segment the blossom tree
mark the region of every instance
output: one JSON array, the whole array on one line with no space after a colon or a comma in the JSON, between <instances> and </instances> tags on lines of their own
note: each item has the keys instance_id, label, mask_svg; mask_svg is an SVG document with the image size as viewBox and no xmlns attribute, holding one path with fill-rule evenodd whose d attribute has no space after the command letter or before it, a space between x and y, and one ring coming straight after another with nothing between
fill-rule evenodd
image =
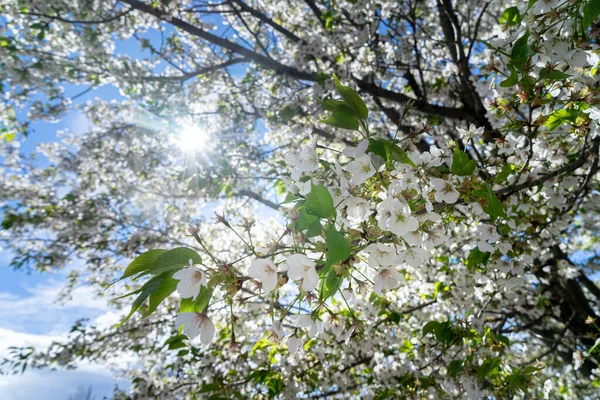
<instances>
[{"instance_id":1,"label":"blossom tree","mask_svg":"<svg viewBox=\"0 0 600 400\"><path fill-rule=\"evenodd\" d=\"M130 378L132 387L115 393L115 398L570 398L596 398L600 381L598 254L599 89L595 81L599 63L600 1L588 0L510 2L389 0L187 1L97 0L41 1L7 0L1 5L0 58L3 91L0 198L3 211L1 242L15 252L15 269L58 270L74 258L84 260L86 268L74 272L64 295L75 285L89 284L124 312L121 322L108 330L78 322L69 340L46 349L15 349L4 365L7 372L28 367L74 367L81 359L108 363ZM33 119L60 119L78 96L104 86L119 88L121 100L95 100L79 106L93 124L85 134L62 132L59 141L38 145L45 162L18 151ZM124 353L137 360L125 368L117 362ZM139 49L123 53L124 42Z\"/></svg>"}]
</instances>

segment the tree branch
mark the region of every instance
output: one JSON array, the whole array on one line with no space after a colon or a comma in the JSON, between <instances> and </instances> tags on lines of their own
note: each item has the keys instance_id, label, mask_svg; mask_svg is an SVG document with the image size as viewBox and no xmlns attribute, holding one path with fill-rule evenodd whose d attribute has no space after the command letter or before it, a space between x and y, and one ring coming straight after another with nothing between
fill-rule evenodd
<instances>
[{"instance_id":1,"label":"tree branch","mask_svg":"<svg viewBox=\"0 0 600 400\"><path fill-rule=\"evenodd\" d=\"M245 58L234 58L219 64L208 66L204 68L181 75L171 76L148 76L143 78L143 80L150 81L174 81L183 82L196 76L213 72L220 69L226 68L232 65L243 63L249 61Z\"/></svg>"},{"instance_id":2,"label":"tree branch","mask_svg":"<svg viewBox=\"0 0 600 400\"><path fill-rule=\"evenodd\" d=\"M120 0L135 9L154 16L159 19L170 23L176 27L194 36L198 37L232 52L243 56L258 63L263 66L272 70L280 74L289 76L301 80L316 81L316 74L300 71L293 67L282 64L271 58L264 56L238 44L222 37L212 34L177 17L168 15L162 10L136 0Z\"/></svg>"},{"instance_id":3,"label":"tree branch","mask_svg":"<svg viewBox=\"0 0 600 400\"><path fill-rule=\"evenodd\" d=\"M538 178L531 181L501 189L495 192L496 194L506 198L513 194L522 190L531 188L539 185L559 175L572 172L584 165L591 155L592 156L598 159L600 140L600 138L594 139L590 148L584 151L582 155L579 159ZM596 164L596 169L598 168Z\"/></svg>"}]
</instances>

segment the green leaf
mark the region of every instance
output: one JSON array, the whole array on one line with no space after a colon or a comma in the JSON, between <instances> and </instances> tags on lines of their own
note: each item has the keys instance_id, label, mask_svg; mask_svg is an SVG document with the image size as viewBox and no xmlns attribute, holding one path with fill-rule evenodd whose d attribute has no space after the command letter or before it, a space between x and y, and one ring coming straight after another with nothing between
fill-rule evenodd
<instances>
[{"instance_id":1,"label":"green leaf","mask_svg":"<svg viewBox=\"0 0 600 400\"><path fill-rule=\"evenodd\" d=\"M358 119L352 114L344 111L334 111L330 117L326 119L319 121L321 122L338 128L350 130L358 130L359 126Z\"/></svg>"},{"instance_id":2,"label":"green leaf","mask_svg":"<svg viewBox=\"0 0 600 400\"><path fill-rule=\"evenodd\" d=\"M391 159L395 161L411 165L415 168L417 168L416 164L410 159L404 150L395 144L391 143L389 145Z\"/></svg>"},{"instance_id":3,"label":"green leaf","mask_svg":"<svg viewBox=\"0 0 600 400\"><path fill-rule=\"evenodd\" d=\"M540 78L544 79L555 80L563 80L568 78L572 75L556 70L549 71L547 68L542 68L539 74Z\"/></svg>"},{"instance_id":4,"label":"green leaf","mask_svg":"<svg viewBox=\"0 0 600 400\"><path fill-rule=\"evenodd\" d=\"M159 255L153 263L151 267L144 272L141 276L148 274L159 274L181 268L189 265L189 260L192 260L192 264L201 264L202 260L198 253L191 249L186 247L179 247L167 251Z\"/></svg>"},{"instance_id":5,"label":"green leaf","mask_svg":"<svg viewBox=\"0 0 600 400\"><path fill-rule=\"evenodd\" d=\"M324 276L322 277L323 281L322 283L320 299L323 301L334 295L341 286L343 282L343 276L338 276L335 269L331 266L325 270Z\"/></svg>"},{"instance_id":6,"label":"green leaf","mask_svg":"<svg viewBox=\"0 0 600 400\"><path fill-rule=\"evenodd\" d=\"M600 346L600 339L597 339L592 347L587 351L586 356L587 357L588 357L595 351L598 346Z\"/></svg>"},{"instance_id":7,"label":"green leaf","mask_svg":"<svg viewBox=\"0 0 600 400\"><path fill-rule=\"evenodd\" d=\"M212 392L219 391L222 389L221 388L218 384L212 383L208 383L210 384L204 384L200 390L199 389L198 393L207 393Z\"/></svg>"},{"instance_id":8,"label":"green leaf","mask_svg":"<svg viewBox=\"0 0 600 400\"><path fill-rule=\"evenodd\" d=\"M329 75L325 73L321 72L318 72L316 76L316 79L319 84L323 86L329 79Z\"/></svg>"},{"instance_id":9,"label":"green leaf","mask_svg":"<svg viewBox=\"0 0 600 400\"><path fill-rule=\"evenodd\" d=\"M479 368L478 367L477 373L479 377L484 378L489 375L493 373L498 367L500 363L500 360L496 358L490 359L489 358L485 360L484 361Z\"/></svg>"},{"instance_id":10,"label":"green leaf","mask_svg":"<svg viewBox=\"0 0 600 400\"><path fill-rule=\"evenodd\" d=\"M147 311L143 314L142 319L148 316L157 309L158 306L169 296L175 291L179 281L175 279L168 275L154 291L150 294L149 301L149 305Z\"/></svg>"},{"instance_id":11,"label":"green leaf","mask_svg":"<svg viewBox=\"0 0 600 400\"><path fill-rule=\"evenodd\" d=\"M477 267L482 264L486 265L488 261L491 254L490 252L481 252L478 247L471 250L465 264L470 272L474 272Z\"/></svg>"},{"instance_id":12,"label":"green leaf","mask_svg":"<svg viewBox=\"0 0 600 400\"><path fill-rule=\"evenodd\" d=\"M306 207L302 207L298 210L299 212L299 218L295 221L294 225L297 231L304 231L308 229L314 222L319 221L319 217L315 215L312 215L307 212Z\"/></svg>"},{"instance_id":13,"label":"green leaf","mask_svg":"<svg viewBox=\"0 0 600 400\"><path fill-rule=\"evenodd\" d=\"M574 110L560 109L549 115L549 116L544 126L547 126L549 132L566 123L575 122L576 118L576 113Z\"/></svg>"},{"instance_id":14,"label":"green leaf","mask_svg":"<svg viewBox=\"0 0 600 400\"><path fill-rule=\"evenodd\" d=\"M600 0L588 0L585 5L583 9L583 17L581 21L581 26L582 32L585 32L600 15Z\"/></svg>"},{"instance_id":15,"label":"green leaf","mask_svg":"<svg viewBox=\"0 0 600 400\"><path fill-rule=\"evenodd\" d=\"M343 101L331 99L327 99L323 101L322 105L325 110L333 112L336 111L341 111L352 114L354 113L354 110L347 104Z\"/></svg>"},{"instance_id":16,"label":"green leaf","mask_svg":"<svg viewBox=\"0 0 600 400\"><path fill-rule=\"evenodd\" d=\"M522 19L519 11L517 7L513 6L506 9L500 18L499 21L500 24L505 24L508 26L514 26L520 24Z\"/></svg>"},{"instance_id":17,"label":"green leaf","mask_svg":"<svg viewBox=\"0 0 600 400\"><path fill-rule=\"evenodd\" d=\"M528 3L527 11L528 10L532 8L530 7L533 7L538 0L529 0Z\"/></svg>"},{"instance_id":18,"label":"green leaf","mask_svg":"<svg viewBox=\"0 0 600 400\"><path fill-rule=\"evenodd\" d=\"M188 346L184 343L188 339L187 336L180 334L176 334L165 341L163 345L163 348L168 346L168 349L171 350L177 349Z\"/></svg>"},{"instance_id":19,"label":"green leaf","mask_svg":"<svg viewBox=\"0 0 600 400\"><path fill-rule=\"evenodd\" d=\"M351 246L342 233L338 232L333 228L329 228L326 233L327 253L327 265L332 265L344 261L350 257L352 253L351 250Z\"/></svg>"},{"instance_id":20,"label":"green leaf","mask_svg":"<svg viewBox=\"0 0 600 400\"><path fill-rule=\"evenodd\" d=\"M483 211L487 213L491 218L493 222L499 217L506 217L504 207L497 197L495 193L487 183L483 183L483 188L473 191L473 194L480 199L481 199L485 202L482 206Z\"/></svg>"},{"instance_id":21,"label":"green leaf","mask_svg":"<svg viewBox=\"0 0 600 400\"><path fill-rule=\"evenodd\" d=\"M10 143L14 140L16 136L16 132L5 132L1 134L0 135L0 141L4 140L6 143ZM0 89L2 88L0 85Z\"/></svg>"},{"instance_id":22,"label":"green leaf","mask_svg":"<svg viewBox=\"0 0 600 400\"><path fill-rule=\"evenodd\" d=\"M388 141L381 139L369 139L368 151L383 158L387 162L390 158L390 154L389 150Z\"/></svg>"},{"instance_id":23,"label":"green leaf","mask_svg":"<svg viewBox=\"0 0 600 400\"><path fill-rule=\"evenodd\" d=\"M285 105L279 112L279 120L284 123L289 121L295 116L301 113L301 108L295 105Z\"/></svg>"},{"instance_id":24,"label":"green leaf","mask_svg":"<svg viewBox=\"0 0 600 400\"><path fill-rule=\"evenodd\" d=\"M433 321L429 321L423 328L422 338L429 333L433 332L436 338L442 345L447 346L453 341L456 336L452 328L450 321L443 322Z\"/></svg>"},{"instance_id":25,"label":"green leaf","mask_svg":"<svg viewBox=\"0 0 600 400\"><path fill-rule=\"evenodd\" d=\"M269 379L267 383L267 387L270 397L273 398L282 392L285 386L284 381L278 376L274 376Z\"/></svg>"},{"instance_id":26,"label":"green leaf","mask_svg":"<svg viewBox=\"0 0 600 400\"><path fill-rule=\"evenodd\" d=\"M152 293L158 289L168 276L167 274L155 276L146 282L137 292L141 292L139 296L135 299L133 303L129 313L122 322L121 322L116 326L121 326L130 319L134 312L138 310L144 302Z\"/></svg>"},{"instance_id":27,"label":"green leaf","mask_svg":"<svg viewBox=\"0 0 600 400\"><path fill-rule=\"evenodd\" d=\"M460 372L464 367L464 360L455 360L451 361L447 368L448 372L448 373L451 377L456 378Z\"/></svg>"},{"instance_id":28,"label":"green leaf","mask_svg":"<svg viewBox=\"0 0 600 400\"><path fill-rule=\"evenodd\" d=\"M20 216L16 214L9 211L6 211L4 215L2 222L0 225L2 229L7 230L11 228L15 223L19 222Z\"/></svg>"},{"instance_id":29,"label":"green leaf","mask_svg":"<svg viewBox=\"0 0 600 400\"><path fill-rule=\"evenodd\" d=\"M507 164L505 165L504 165L501 171L496 175L495 180L496 183L501 183L505 181L508 177L510 175L515 173L515 169L513 164Z\"/></svg>"},{"instance_id":30,"label":"green leaf","mask_svg":"<svg viewBox=\"0 0 600 400\"><path fill-rule=\"evenodd\" d=\"M414 349L414 345L409 341L411 340L404 340L402 345L399 350L402 353L408 353L410 352Z\"/></svg>"},{"instance_id":31,"label":"green leaf","mask_svg":"<svg viewBox=\"0 0 600 400\"><path fill-rule=\"evenodd\" d=\"M528 44L529 32L526 32L523 36L516 40L511 52L511 57L513 65L520 70L522 70L524 65L535 52Z\"/></svg>"},{"instance_id":32,"label":"green leaf","mask_svg":"<svg viewBox=\"0 0 600 400\"><path fill-rule=\"evenodd\" d=\"M510 77L500 83L500 86L504 88L512 87L518 83L518 73L516 69L513 65L509 64L507 66L511 73Z\"/></svg>"},{"instance_id":33,"label":"green leaf","mask_svg":"<svg viewBox=\"0 0 600 400\"><path fill-rule=\"evenodd\" d=\"M267 338L264 338L257 341L252 348L250 352L250 356L254 356L257 351L262 350L268 348L272 346L272 342Z\"/></svg>"},{"instance_id":34,"label":"green leaf","mask_svg":"<svg viewBox=\"0 0 600 400\"><path fill-rule=\"evenodd\" d=\"M332 197L327 188L322 185L315 185L311 183L311 191L306 196L305 206L308 213L321 218L329 218L335 215L335 210Z\"/></svg>"},{"instance_id":35,"label":"green leaf","mask_svg":"<svg viewBox=\"0 0 600 400\"><path fill-rule=\"evenodd\" d=\"M437 329L440 324L440 322L436 321L429 321L422 329L422 337L424 337L429 333L433 332Z\"/></svg>"},{"instance_id":36,"label":"green leaf","mask_svg":"<svg viewBox=\"0 0 600 400\"><path fill-rule=\"evenodd\" d=\"M185 298L181 299L180 308L180 313L187 312L195 312L199 313L203 311L207 307L209 303L213 293L213 289L209 288L205 286L201 286L200 291L198 295L195 299L191 298Z\"/></svg>"},{"instance_id":37,"label":"green leaf","mask_svg":"<svg viewBox=\"0 0 600 400\"><path fill-rule=\"evenodd\" d=\"M456 147L454 151L451 170L454 175L461 176L468 176L472 175L475 170L477 165L476 161L470 158L467 153L460 150Z\"/></svg>"},{"instance_id":38,"label":"green leaf","mask_svg":"<svg viewBox=\"0 0 600 400\"><path fill-rule=\"evenodd\" d=\"M117 282L134 275L147 270L151 267L156 259L168 250L157 249L153 249L146 252L137 257L129 264L124 273L118 280L110 284L111 285Z\"/></svg>"},{"instance_id":39,"label":"green leaf","mask_svg":"<svg viewBox=\"0 0 600 400\"><path fill-rule=\"evenodd\" d=\"M370 139L369 144L368 151L373 153L383 158L386 162L391 160L411 165L415 168L417 168L416 164L410 159L404 150L397 145L387 140L383 139Z\"/></svg>"},{"instance_id":40,"label":"green leaf","mask_svg":"<svg viewBox=\"0 0 600 400\"><path fill-rule=\"evenodd\" d=\"M354 112L357 117L365 121L368 117L368 110L364 102L360 96L352 89L350 87L344 86L340 83L335 73L333 76L335 83L336 88L338 92L342 97L345 103L349 105Z\"/></svg>"},{"instance_id":41,"label":"green leaf","mask_svg":"<svg viewBox=\"0 0 600 400\"><path fill-rule=\"evenodd\" d=\"M449 321L440 324L435 331L436 338L441 344L445 346L450 345L456 336Z\"/></svg>"},{"instance_id":42,"label":"green leaf","mask_svg":"<svg viewBox=\"0 0 600 400\"><path fill-rule=\"evenodd\" d=\"M317 220L310 224L306 233L306 237L309 238L315 237L320 235L321 234L322 226L319 220Z\"/></svg>"}]
</instances>

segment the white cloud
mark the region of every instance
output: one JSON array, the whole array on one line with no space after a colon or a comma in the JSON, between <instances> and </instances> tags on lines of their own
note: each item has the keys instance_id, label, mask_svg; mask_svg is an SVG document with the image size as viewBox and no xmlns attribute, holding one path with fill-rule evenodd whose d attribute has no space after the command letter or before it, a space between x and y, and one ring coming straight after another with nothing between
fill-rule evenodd
<instances>
[{"instance_id":1,"label":"white cloud","mask_svg":"<svg viewBox=\"0 0 600 400\"><path fill-rule=\"evenodd\" d=\"M72 325L78 319L86 317L99 327L104 328L111 326L118 322L122 315L108 306L107 299L98 298L91 287L79 287L74 290L70 299L65 302L57 302L58 296L63 284L53 278L43 283L27 286L17 292L0 291L0 358L9 357L9 347L32 346L41 351L55 341L65 341ZM79 390L91 388L96 399L99 400L112 394L115 384L111 369L105 365L80 363L76 370L27 370L24 374L0 376L0 400L27 400L37 398L51 400L64 400ZM126 387L128 382L120 381L118 386ZM14 282L15 286L26 281Z\"/></svg>"},{"instance_id":2,"label":"white cloud","mask_svg":"<svg viewBox=\"0 0 600 400\"><path fill-rule=\"evenodd\" d=\"M15 331L1 327L0 328L0 342L3 346L0 346L0 358L9 357L9 352L8 348L13 346L15 347L32 346L38 348L43 348L49 346L53 341L57 341L63 339L63 336L57 335L38 335Z\"/></svg>"},{"instance_id":3,"label":"white cloud","mask_svg":"<svg viewBox=\"0 0 600 400\"><path fill-rule=\"evenodd\" d=\"M70 395L75 394L78 390L91 388L95 399L98 400L110 397L116 384L122 388L126 386L126 382L115 382L109 370L97 365L84 365L75 370L60 370L56 371L46 370L30 370L20 375L10 375L0 376L0 392L2 400L29 400L33 399L56 400L66 400Z\"/></svg>"}]
</instances>

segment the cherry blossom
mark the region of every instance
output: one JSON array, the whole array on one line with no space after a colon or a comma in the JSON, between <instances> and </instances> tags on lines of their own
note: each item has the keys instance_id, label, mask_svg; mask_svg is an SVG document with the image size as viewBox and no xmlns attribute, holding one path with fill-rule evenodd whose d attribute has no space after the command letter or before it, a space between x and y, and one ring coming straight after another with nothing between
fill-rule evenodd
<instances>
[{"instance_id":1,"label":"cherry blossom","mask_svg":"<svg viewBox=\"0 0 600 400\"><path fill-rule=\"evenodd\" d=\"M374 284L374 292L379 295L382 295L384 289L387 290L393 289L399 286L400 282L404 281L404 277L400 274L396 268L392 267L380 267L375 277Z\"/></svg>"},{"instance_id":2,"label":"cherry blossom","mask_svg":"<svg viewBox=\"0 0 600 400\"><path fill-rule=\"evenodd\" d=\"M268 294L274 290L277 286L278 282L278 270L275 264L269 259L257 259L253 261L248 269L248 275L255 279L261 281L264 292Z\"/></svg>"},{"instance_id":3,"label":"cherry blossom","mask_svg":"<svg viewBox=\"0 0 600 400\"><path fill-rule=\"evenodd\" d=\"M317 288L319 281L319 276L315 268L315 263L306 256L302 254L295 254L288 257L287 262L289 268L287 273L289 278L296 281L302 281L302 289L308 292L312 291Z\"/></svg>"},{"instance_id":4,"label":"cherry blossom","mask_svg":"<svg viewBox=\"0 0 600 400\"><path fill-rule=\"evenodd\" d=\"M188 312L184 312L178 316L175 322L176 326L179 327L183 325L183 333L192 339L199 336L203 345L209 345L214 337L215 331L215 327L213 323L206 314L202 313Z\"/></svg>"},{"instance_id":5,"label":"cherry blossom","mask_svg":"<svg viewBox=\"0 0 600 400\"><path fill-rule=\"evenodd\" d=\"M459 194L453 185L446 181L442 179L438 178L429 178L435 190L435 200L438 202L444 202L448 204L454 204L458 200Z\"/></svg>"},{"instance_id":6,"label":"cherry blossom","mask_svg":"<svg viewBox=\"0 0 600 400\"><path fill-rule=\"evenodd\" d=\"M195 299L198 294L199 294L201 286L207 286L208 282L206 274L195 266L190 266L190 268L182 269L173 274L173 278L179 280L177 287L177 291L181 296L183 298L190 298Z\"/></svg>"},{"instance_id":7,"label":"cherry blossom","mask_svg":"<svg viewBox=\"0 0 600 400\"><path fill-rule=\"evenodd\" d=\"M372 163L370 156L366 155L350 162L345 166L346 170L351 173L351 182L355 185L359 185L369 178L374 175L376 171Z\"/></svg>"}]
</instances>

